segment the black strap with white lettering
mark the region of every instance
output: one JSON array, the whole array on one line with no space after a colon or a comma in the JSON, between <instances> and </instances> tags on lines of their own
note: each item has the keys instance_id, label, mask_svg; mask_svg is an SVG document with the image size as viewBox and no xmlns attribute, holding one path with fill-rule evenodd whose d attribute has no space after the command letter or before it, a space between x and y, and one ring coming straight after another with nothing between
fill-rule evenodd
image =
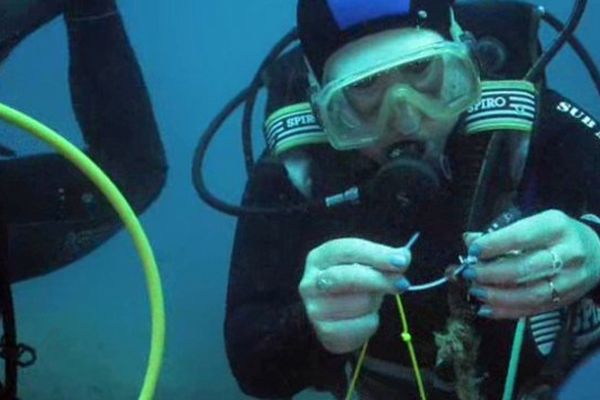
<instances>
[{"instance_id":1,"label":"black strap with white lettering","mask_svg":"<svg viewBox=\"0 0 600 400\"><path fill-rule=\"evenodd\" d=\"M534 85L527 81L510 80L482 82L482 92L480 101L467 111L466 124L466 133L470 135L479 133L503 130L520 131L524 133L530 133L533 129L537 111L536 90Z\"/></svg>"},{"instance_id":2,"label":"black strap with white lettering","mask_svg":"<svg viewBox=\"0 0 600 400\"><path fill-rule=\"evenodd\" d=\"M264 133L267 145L270 151L274 154L279 154L295 147L328 142L327 138L321 127L316 120L309 103L298 103L279 109L269 117L265 123Z\"/></svg>"}]
</instances>

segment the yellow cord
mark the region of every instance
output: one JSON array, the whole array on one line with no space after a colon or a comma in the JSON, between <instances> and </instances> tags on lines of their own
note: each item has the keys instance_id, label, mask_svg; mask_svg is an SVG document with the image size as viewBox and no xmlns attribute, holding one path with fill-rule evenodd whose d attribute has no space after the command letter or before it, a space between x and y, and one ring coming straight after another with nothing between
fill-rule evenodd
<instances>
[{"instance_id":1,"label":"yellow cord","mask_svg":"<svg viewBox=\"0 0 600 400\"><path fill-rule=\"evenodd\" d=\"M147 288L150 300L152 322L151 345L149 359L142 389L139 396L139 400L149 400L154 397L164 353L165 333L165 316L164 299L160 277L152 249L141 225L130 205L114 184L99 167L82 152L57 133L34 119L18 111L0 103L0 118L13 125L26 131L50 145L60 154L71 162L85 174L103 193L117 212L133 239L136 248L142 260L146 276Z\"/></svg>"},{"instance_id":2,"label":"yellow cord","mask_svg":"<svg viewBox=\"0 0 600 400\"><path fill-rule=\"evenodd\" d=\"M415 351L412 342L412 337L409 330L406 314L403 305L400 295L395 296L400 319L402 326L401 338L406 343L409 353L419 392L421 400L427 400L427 398ZM364 362L368 345L368 340L362 347L353 375L353 376L345 397L345 400L351 400L353 393L354 393L357 381Z\"/></svg>"},{"instance_id":3,"label":"yellow cord","mask_svg":"<svg viewBox=\"0 0 600 400\"><path fill-rule=\"evenodd\" d=\"M345 400L351 400L353 394L355 390L356 385L359 375L361 369L364 362L364 358L365 358L368 345L368 340L362 347L360 355L358 359L356 367L353 373L353 376L345 398Z\"/></svg>"},{"instance_id":4,"label":"yellow cord","mask_svg":"<svg viewBox=\"0 0 600 400\"><path fill-rule=\"evenodd\" d=\"M396 295L396 301L399 313L403 328L402 337L403 341L406 343L409 353L419 392L421 400L427 400L427 398L422 379L419 366L414 349L412 342L412 337L409 331L408 324L404 308L401 299L400 295Z\"/></svg>"}]
</instances>

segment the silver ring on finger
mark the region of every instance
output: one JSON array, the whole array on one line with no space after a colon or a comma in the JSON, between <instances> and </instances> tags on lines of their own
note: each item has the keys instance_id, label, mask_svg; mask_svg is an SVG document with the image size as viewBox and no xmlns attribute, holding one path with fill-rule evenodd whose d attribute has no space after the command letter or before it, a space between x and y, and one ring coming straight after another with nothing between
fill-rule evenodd
<instances>
[{"instance_id":1,"label":"silver ring on finger","mask_svg":"<svg viewBox=\"0 0 600 400\"><path fill-rule=\"evenodd\" d=\"M561 257L553 250L549 248L547 250L550 254L552 257L552 276L556 276L562 269L564 265L564 263Z\"/></svg>"},{"instance_id":2,"label":"silver ring on finger","mask_svg":"<svg viewBox=\"0 0 600 400\"><path fill-rule=\"evenodd\" d=\"M326 277L324 277L322 272L320 272L317 277L316 280L316 287L318 290L326 292L327 291L332 287L332 281Z\"/></svg>"},{"instance_id":3,"label":"silver ring on finger","mask_svg":"<svg viewBox=\"0 0 600 400\"><path fill-rule=\"evenodd\" d=\"M556 288L554 283L551 278L548 278L547 281L550 288L551 293L551 299L552 303L556 305L560 303L561 299L560 295Z\"/></svg>"}]
</instances>

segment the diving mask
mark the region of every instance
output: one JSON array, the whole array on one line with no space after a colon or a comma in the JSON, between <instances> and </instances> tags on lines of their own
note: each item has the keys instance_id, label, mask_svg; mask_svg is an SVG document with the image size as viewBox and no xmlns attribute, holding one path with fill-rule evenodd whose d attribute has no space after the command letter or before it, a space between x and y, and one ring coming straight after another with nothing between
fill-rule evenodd
<instances>
[{"instance_id":1,"label":"diving mask","mask_svg":"<svg viewBox=\"0 0 600 400\"><path fill-rule=\"evenodd\" d=\"M391 118L403 118L398 114L402 104L407 104L431 119L443 120L455 117L477 102L480 96L480 83L478 69L474 63L466 44L457 42L439 41L402 54L398 56L388 54L380 56L373 66L355 71L341 78L330 81L313 95L313 102L322 124L333 147L339 150L362 148L373 144L386 135Z\"/></svg>"}]
</instances>

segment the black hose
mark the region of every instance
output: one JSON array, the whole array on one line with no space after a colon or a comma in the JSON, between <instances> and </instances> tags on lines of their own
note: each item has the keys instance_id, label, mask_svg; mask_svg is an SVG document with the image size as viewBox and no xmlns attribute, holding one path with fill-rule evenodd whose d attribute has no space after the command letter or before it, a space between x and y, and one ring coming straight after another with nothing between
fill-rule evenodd
<instances>
[{"instance_id":1,"label":"black hose","mask_svg":"<svg viewBox=\"0 0 600 400\"><path fill-rule=\"evenodd\" d=\"M222 201L211 194L206 187L203 176L202 171L204 159L210 144L212 140L226 119L245 101L252 89L246 88L230 101L212 121L209 126L202 135L196 148L194 155L192 167L192 176L194 186L199 196L210 206L229 215L237 215L237 207L231 206Z\"/></svg>"},{"instance_id":2,"label":"black hose","mask_svg":"<svg viewBox=\"0 0 600 400\"><path fill-rule=\"evenodd\" d=\"M295 28L293 28L276 43L262 62L251 82L250 86L252 90L245 102L242 123L242 140L246 172L249 176L254 166L254 162L252 142L252 120L257 96L260 89L264 86L263 77L264 72L298 36Z\"/></svg>"},{"instance_id":3,"label":"black hose","mask_svg":"<svg viewBox=\"0 0 600 400\"><path fill-rule=\"evenodd\" d=\"M244 109L242 119L242 142L245 167L247 176L249 177L254 166L254 152L252 142L252 124L254 107L259 90L263 85L259 83L254 90L250 92L244 103Z\"/></svg>"},{"instance_id":4,"label":"black hose","mask_svg":"<svg viewBox=\"0 0 600 400\"><path fill-rule=\"evenodd\" d=\"M206 187L202 174L202 167L207 150L210 143L226 119L243 103L244 107L242 122L242 139L245 167L249 177L254 166L254 159L252 143L252 122L255 104L258 93L265 84L264 79L264 73L267 69L292 42L297 39L297 32L294 28L275 44L258 69L249 86L235 97L214 119L201 137L195 153L192 170L194 186L200 197L210 206L228 215L237 216L260 213L265 214L273 214L303 212L323 207L319 204L310 204L279 208L241 207L229 204L212 195ZM526 75L524 79L535 82L565 43L569 42L586 67L600 95L600 72L585 48L573 34L579 24L587 6L587 0L577 0L566 26L552 14L544 11L542 17L548 24L561 33L547 51L542 54Z\"/></svg>"},{"instance_id":5,"label":"black hose","mask_svg":"<svg viewBox=\"0 0 600 400\"><path fill-rule=\"evenodd\" d=\"M587 50L584 46L574 34L571 34L568 39L569 44L583 63L587 70L597 90L598 94L600 94L600 71ZM547 12L542 17L544 21L557 31L563 31L565 27L564 23L551 13Z\"/></svg>"},{"instance_id":6,"label":"black hose","mask_svg":"<svg viewBox=\"0 0 600 400\"><path fill-rule=\"evenodd\" d=\"M551 46L542 54L523 79L532 82L536 82L548 64L555 57L558 52L571 36L579 24L587 6L587 0L577 0L565 28Z\"/></svg>"},{"instance_id":7,"label":"black hose","mask_svg":"<svg viewBox=\"0 0 600 400\"><path fill-rule=\"evenodd\" d=\"M210 206L228 215L237 216L252 214L287 214L299 212L305 212L321 208L320 203L295 205L275 208L261 207L242 207L226 203L212 194L206 186L202 171L205 157L210 144L227 118L241 105L245 104L242 124L242 137L244 152L244 157L247 173L250 175L254 165L252 143L252 116L258 92L263 85L263 73L297 37L296 29L294 28L278 41L261 64L250 85L231 100L211 122L200 138L194 154L192 169L192 176L193 184L200 198Z\"/></svg>"},{"instance_id":8,"label":"black hose","mask_svg":"<svg viewBox=\"0 0 600 400\"><path fill-rule=\"evenodd\" d=\"M223 109L213 120L201 137L194 154L192 169L192 177L194 186L200 198L210 206L228 215L235 216L240 216L250 214L276 214L300 212L306 212L311 207L307 204L287 207L283 208L241 207L229 204L221 200L215 196L207 189L203 175L203 164L207 151L212 140L225 120L242 104L256 88L248 87L242 91L226 105Z\"/></svg>"}]
</instances>

